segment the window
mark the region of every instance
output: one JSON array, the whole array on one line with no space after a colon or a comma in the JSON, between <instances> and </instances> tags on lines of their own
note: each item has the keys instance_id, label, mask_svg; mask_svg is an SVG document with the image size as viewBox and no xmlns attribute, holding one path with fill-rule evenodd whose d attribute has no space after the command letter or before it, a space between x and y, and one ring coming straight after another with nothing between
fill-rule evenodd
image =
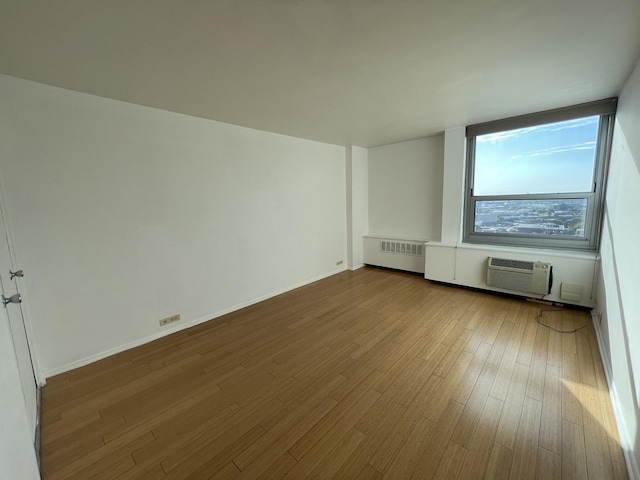
<instances>
[{"instance_id":1,"label":"window","mask_svg":"<svg viewBox=\"0 0 640 480\"><path fill-rule=\"evenodd\" d=\"M564 109L549 111L467 127L467 163L464 236L465 242L489 244L582 250L596 250L598 246L607 166L617 99L609 99Z\"/></svg>"}]
</instances>

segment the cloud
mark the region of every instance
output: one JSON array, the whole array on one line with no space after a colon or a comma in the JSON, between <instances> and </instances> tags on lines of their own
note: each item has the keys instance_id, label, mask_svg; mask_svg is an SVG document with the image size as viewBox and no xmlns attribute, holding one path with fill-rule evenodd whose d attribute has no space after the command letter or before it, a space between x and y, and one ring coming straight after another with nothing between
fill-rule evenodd
<instances>
[{"instance_id":1,"label":"cloud","mask_svg":"<svg viewBox=\"0 0 640 480\"><path fill-rule=\"evenodd\" d=\"M599 116L593 116L591 117L581 118L572 120L559 122L512 130L487 134L476 137L476 142L483 143L492 142L496 142L524 136L528 136L532 134L554 132L583 127L599 124Z\"/></svg>"},{"instance_id":2,"label":"cloud","mask_svg":"<svg viewBox=\"0 0 640 480\"><path fill-rule=\"evenodd\" d=\"M516 159L538 157L554 155L567 152L591 150L595 151L597 141L590 141L579 144L569 145L563 146L559 146L531 151L520 154L508 156L507 159L512 160Z\"/></svg>"}]
</instances>

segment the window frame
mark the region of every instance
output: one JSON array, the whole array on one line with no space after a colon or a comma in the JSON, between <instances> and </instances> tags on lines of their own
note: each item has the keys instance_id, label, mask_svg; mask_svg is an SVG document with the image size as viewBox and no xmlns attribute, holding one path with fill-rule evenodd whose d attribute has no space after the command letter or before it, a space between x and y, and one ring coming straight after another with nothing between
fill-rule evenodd
<instances>
[{"instance_id":1,"label":"window frame","mask_svg":"<svg viewBox=\"0 0 640 480\"><path fill-rule=\"evenodd\" d=\"M465 192L463 218L463 243L540 248L563 249L581 251L597 251L599 247L608 168L617 102L617 97L565 108L546 111L479 124L468 126L466 132ZM591 116L600 116L596 147L592 189L590 192L541 194L492 195L474 196L473 190L475 167L475 154L476 136L576 119ZM479 201L535 200L553 200L564 199L587 199L587 207L584 232L584 237L577 237L531 234L512 234L481 232L474 232L476 204Z\"/></svg>"}]
</instances>

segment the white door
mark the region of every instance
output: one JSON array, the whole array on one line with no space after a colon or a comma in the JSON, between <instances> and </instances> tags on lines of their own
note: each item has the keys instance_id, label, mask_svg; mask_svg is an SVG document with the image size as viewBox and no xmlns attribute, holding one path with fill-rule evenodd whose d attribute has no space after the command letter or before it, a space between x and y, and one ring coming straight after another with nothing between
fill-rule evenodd
<instances>
[{"instance_id":1,"label":"white door","mask_svg":"<svg viewBox=\"0 0 640 480\"><path fill-rule=\"evenodd\" d=\"M37 421L37 388L32 361L30 347L28 340L22 312L21 304L11 302L4 305L0 304L0 308L4 309L9 321L10 330L20 377L28 423L33 442L35 440ZM8 239L5 228L4 219L0 217L0 289L4 298L13 298L14 302L18 301L19 294L17 280L19 276L14 277L15 270L11 258Z\"/></svg>"},{"instance_id":2,"label":"white door","mask_svg":"<svg viewBox=\"0 0 640 480\"><path fill-rule=\"evenodd\" d=\"M25 408L19 369L8 317L4 308L0 308L0 451L0 478L7 479L36 480L40 479L35 449L33 443L32 432L29 427Z\"/></svg>"}]
</instances>

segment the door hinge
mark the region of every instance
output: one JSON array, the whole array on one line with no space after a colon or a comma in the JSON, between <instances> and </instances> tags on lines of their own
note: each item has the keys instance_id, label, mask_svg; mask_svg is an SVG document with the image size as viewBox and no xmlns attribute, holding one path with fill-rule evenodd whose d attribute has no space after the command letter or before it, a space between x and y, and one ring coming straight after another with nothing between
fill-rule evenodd
<instances>
[{"instance_id":1,"label":"door hinge","mask_svg":"<svg viewBox=\"0 0 640 480\"><path fill-rule=\"evenodd\" d=\"M15 303L19 304L22 303L21 294L17 293L7 298L3 294L2 297L2 301L5 306L10 303Z\"/></svg>"}]
</instances>

